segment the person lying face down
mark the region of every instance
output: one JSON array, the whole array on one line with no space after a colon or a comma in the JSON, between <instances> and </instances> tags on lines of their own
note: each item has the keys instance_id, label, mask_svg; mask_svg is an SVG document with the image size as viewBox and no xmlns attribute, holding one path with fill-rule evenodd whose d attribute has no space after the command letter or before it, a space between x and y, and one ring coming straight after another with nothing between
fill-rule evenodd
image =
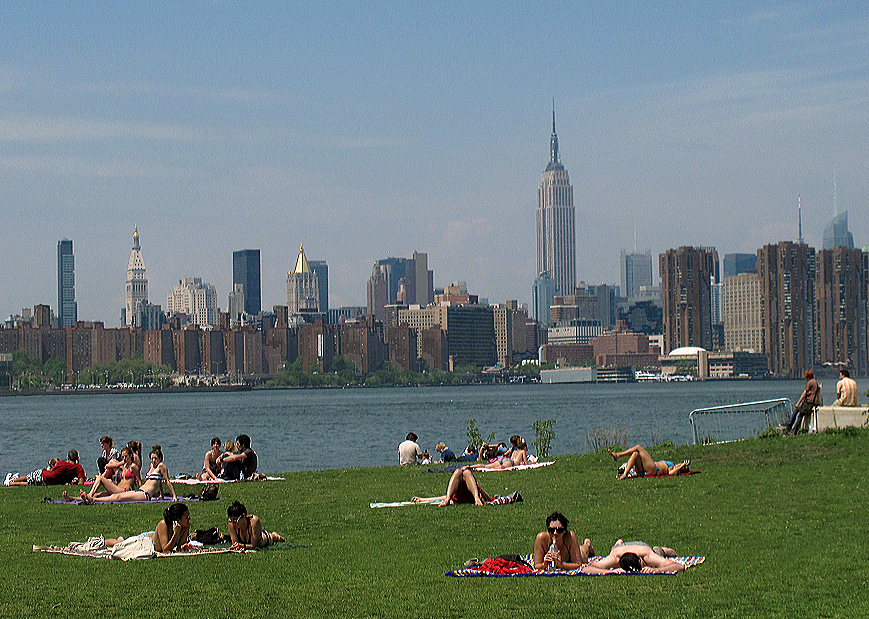
<instances>
[{"instance_id":1,"label":"person lying face down","mask_svg":"<svg viewBox=\"0 0 869 619\"><path fill-rule=\"evenodd\" d=\"M248 515L245 505L235 500L227 510L229 529L229 534L232 544L230 550L249 550L268 546L285 540L279 533L265 531L258 516L254 515Z\"/></svg>"},{"instance_id":2,"label":"person lying face down","mask_svg":"<svg viewBox=\"0 0 869 619\"><path fill-rule=\"evenodd\" d=\"M685 566L671 558L677 554L672 549L664 547L652 547L644 542L637 541L625 543L620 538L612 548L608 556L582 568L582 573L593 574L604 574L616 571L633 572L639 572L648 567L650 572L679 572L685 570Z\"/></svg>"},{"instance_id":3,"label":"person lying face down","mask_svg":"<svg viewBox=\"0 0 869 619\"><path fill-rule=\"evenodd\" d=\"M15 477L10 473L4 481L4 485L10 486L31 485L54 485L75 484L82 485L85 481L85 474L83 468L79 463L79 456L77 450L70 450L66 461L55 458L51 459L47 468L39 469L25 475Z\"/></svg>"}]
</instances>

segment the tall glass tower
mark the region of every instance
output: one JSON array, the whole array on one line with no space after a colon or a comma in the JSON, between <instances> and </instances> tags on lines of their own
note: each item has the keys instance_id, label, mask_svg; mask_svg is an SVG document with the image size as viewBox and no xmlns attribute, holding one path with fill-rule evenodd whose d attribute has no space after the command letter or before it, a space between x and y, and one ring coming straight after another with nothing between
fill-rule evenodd
<instances>
[{"instance_id":1,"label":"tall glass tower","mask_svg":"<svg viewBox=\"0 0 869 619\"><path fill-rule=\"evenodd\" d=\"M538 205L536 214L537 230L537 274L548 272L554 281L556 295L575 295L576 279L575 211L573 203L573 189L569 181L568 173L560 161L555 123L555 112L553 106L552 131L550 146L550 160L542 175L538 193Z\"/></svg>"},{"instance_id":2,"label":"tall glass tower","mask_svg":"<svg viewBox=\"0 0 869 619\"><path fill-rule=\"evenodd\" d=\"M57 252L58 298L58 326L62 328L74 326L77 320L77 304L75 300L75 286L73 241L68 239L58 240Z\"/></svg>"},{"instance_id":3,"label":"tall glass tower","mask_svg":"<svg viewBox=\"0 0 869 619\"><path fill-rule=\"evenodd\" d=\"M237 284L243 285L244 311L253 318L261 312L261 266L260 249L246 249L233 252L233 289Z\"/></svg>"}]
</instances>

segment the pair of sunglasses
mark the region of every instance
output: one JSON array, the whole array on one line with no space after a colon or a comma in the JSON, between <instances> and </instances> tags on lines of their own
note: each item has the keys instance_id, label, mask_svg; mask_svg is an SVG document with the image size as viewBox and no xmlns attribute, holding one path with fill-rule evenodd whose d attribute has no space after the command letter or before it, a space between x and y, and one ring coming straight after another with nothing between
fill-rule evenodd
<instances>
[{"instance_id":1,"label":"pair of sunglasses","mask_svg":"<svg viewBox=\"0 0 869 619\"><path fill-rule=\"evenodd\" d=\"M556 527L550 527L549 526L548 531L550 534L563 533L567 530L565 527L558 526Z\"/></svg>"}]
</instances>

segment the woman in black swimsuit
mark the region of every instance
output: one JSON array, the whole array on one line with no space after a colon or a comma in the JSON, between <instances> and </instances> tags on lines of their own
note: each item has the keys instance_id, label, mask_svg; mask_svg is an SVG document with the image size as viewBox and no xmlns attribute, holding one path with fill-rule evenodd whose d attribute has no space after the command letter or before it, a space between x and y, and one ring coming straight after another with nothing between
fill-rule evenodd
<instances>
[{"instance_id":1,"label":"woman in black swimsuit","mask_svg":"<svg viewBox=\"0 0 869 619\"><path fill-rule=\"evenodd\" d=\"M590 540L585 538L583 545L579 546L577 534L567 529L569 522L565 516L558 512L553 512L546 520L547 530L538 534L535 540L533 567L536 571L546 569L550 562L554 562L556 569L572 570L582 567L595 552ZM557 550L550 552L549 548L553 541Z\"/></svg>"},{"instance_id":2,"label":"woman in black swimsuit","mask_svg":"<svg viewBox=\"0 0 869 619\"><path fill-rule=\"evenodd\" d=\"M255 515L248 515L244 504L234 501L227 511L229 522L228 528L231 541L231 550L239 550L254 549L271 545L286 540L280 535L273 532L269 533L263 529L259 517Z\"/></svg>"}]
</instances>

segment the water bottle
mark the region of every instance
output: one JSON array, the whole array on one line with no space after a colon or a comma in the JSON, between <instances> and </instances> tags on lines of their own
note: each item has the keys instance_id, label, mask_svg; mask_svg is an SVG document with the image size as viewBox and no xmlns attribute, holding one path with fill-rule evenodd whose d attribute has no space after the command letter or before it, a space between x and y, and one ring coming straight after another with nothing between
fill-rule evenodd
<instances>
[{"instance_id":1,"label":"water bottle","mask_svg":"<svg viewBox=\"0 0 869 619\"><path fill-rule=\"evenodd\" d=\"M550 560L547 565L546 571L556 571L556 564L555 560ZM557 547L555 543L554 538L550 544L548 551L551 553L557 552Z\"/></svg>"}]
</instances>

